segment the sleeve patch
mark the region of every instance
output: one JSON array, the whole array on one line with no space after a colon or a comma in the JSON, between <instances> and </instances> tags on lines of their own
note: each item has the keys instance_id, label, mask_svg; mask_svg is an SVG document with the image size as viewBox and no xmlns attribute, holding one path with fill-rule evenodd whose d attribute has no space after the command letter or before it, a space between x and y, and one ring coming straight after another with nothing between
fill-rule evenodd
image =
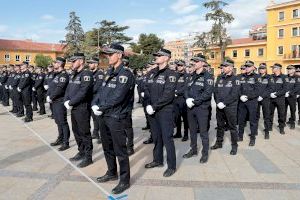
<instances>
[{"instance_id":1,"label":"sleeve patch","mask_svg":"<svg viewBox=\"0 0 300 200\"><path fill-rule=\"evenodd\" d=\"M90 81L91 77L90 79L90 76L85 76L83 77L84 81Z\"/></svg>"},{"instance_id":2,"label":"sleeve patch","mask_svg":"<svg viewBox=\"0 0 300 200\"><path fill-rule=\"evenodd\" d=\"M172 83L176 82L176 77L174 76L170 76L169 78L170 82L174 82Z\"/></svg>"},{"instance_id":3,"label":"sleeve patch","mask_svg":"<svg viewBox=\"0 0 300 200\"><path fill-rule=\"evenodd\" d=\"M126 76L119 76L119 82L123 84L126 83L127 83L128 79L128 77Z\"/></svg>"}]
</instances>

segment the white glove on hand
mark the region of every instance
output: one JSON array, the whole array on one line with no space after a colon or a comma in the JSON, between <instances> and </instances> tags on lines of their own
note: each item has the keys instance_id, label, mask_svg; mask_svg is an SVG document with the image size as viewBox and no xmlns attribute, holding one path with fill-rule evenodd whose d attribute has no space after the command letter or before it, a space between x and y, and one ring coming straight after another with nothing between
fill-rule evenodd
<instances>
[{"instance_id":1,"label":"white glove on hand","mask_svg":"<svg viewBox=\"0 0 300 200\"><path fill-rule=\"evenodd\" d=\"M272 93L270 95L271 98L277 98L276 93L276 92Z\"/></svg>"},{"instance_id":2,"label":"white glove on hand","mask_svg":"<svg viewBox=\"0 0 300 200\"><path fill-rule=\"evenodd\" d=\"M49 86L48 85L44 85L44 89L47 90L49 89Z\"/></svg>"},{"instance_id":3,"label":"white glove on hand","mask_svg":"<svg viewBox=\"0 0 300 200\"><path fill-rule=\"evenodd\" d=\"M36 91L36 90L33 86L32 91Z\"/></svg>"},{"instance_id":4,"label":"white glove on hand","mask_svg":"<svg viewBox=\"0 0 300 200\"><path fill-rule=\"evenodd\" d=\"M65 102L64 101L64 106L65 106L67 110L71 110L72 108L73 107L69 105L70 100L69 100Z\"/></svg>"},{"instance_id":5,"label":"white glove on hand","mask_svg":"<svg viewBox=\"0 0 300 200\"><path fill-rule=\"evenodd\" d=\"M95 115L98 116L100 116L104 113L101 111L99 111L99 107L97 105L93 105L95 106L92 106L92 110Z\"/></svg>"},{"instance_id":6,"label":"white glove on hand","mask_svg":"<svg viewBox=\"0 0 300 200\"><path fill-rule=\"evenodd\" d=\"M192 98L188 98L187 100L186 98L186 103L189 108L191 108L195 105L193 101L195 100Z\"/></svg>"},{"instance_id":7,"label":"white glove on hand","mask_svg":"<svg viewBox=\"0 0 300 200\"><path fill-rule=\"evenodd\" d=\"M300 95L297 95L296 98L299 98L300 96Z\"/></svg>"},{"instance_id":8,"label":"white glove on hand","mask_svg":"<svg viewBox=\"0 0 300 200\"><path fill-rule=\"evenodd\" d=\"M290 96L289 92L286 92L285 95L286 98Z\"/></svg>"},{"instance_id":9,"label":"white glove on hand","mask_svg":"<svg viewBox=\"0 0 300 200\"><path fill-rule=\"evenodd\" d=\"M2 86L2 83L0 83L0 86Z\"/></svg>"},{"instance_id":10,"label":"white glove on hand","mask_svg":"<svg viewBox=\"0 0 300 200\"><path fill-rule=\"evenodd\" d=\"M242 95L240 98L241 101L244 102L248 101L248 97L246 95Z\"/></svg>"},{"instance_id":11,"label":"white glove on hand","mask_svg":"<svg viewBox=\"0 0 300 200\"><path fill-rule=\"evenodd\" d=\"M48 96L47 95L46 100L48 103L52 103L52 99L51 101L50 96Z\"/></svg>"},{"instance_id":12,"label":"white glove on hand","mask_svg":"<svg viewBox=\"0 0 300 200\"><path fill-rule=\"evenodd\" d=\"M141 94L141 97L143 97L143 99L145 95L143 91Z\"/></svg>"},{"instance_id":13,"label":"white glove on hand","mask_svg":"<svg viewBox=\"0 0 300 200\"><path fill-rule=\"evenodd\" d=\"M10 88L6 85L5 84L5 89L9 90L8 89Z\"/></svg>"},{"instance_id":14,"label":"white glove on hand","mask_svg":"<svg viewBox=\"0 0 300 200\"><path fill-rule=\"evenodd\" d=\"M13 89L11 85L9 85L9 89L12 90Z\"/></svg>"},{"instance_id":15,"label":"white glove on hand","mask_svg":"<svg viewBox=\"0 0 300 200\"><path fill-rule=\"evenodd\" d=\"M221 102L217 104L217 106L219 109L223 109L227 106L222 102Z\"/></svg>"},{"instance_id":16,"label":"white glove on hand","mask_svg":"<svg viewBox=\"0 0 300 200\"><path fill-rule=\"evenodd\" d=\"M153 115L155 112L152 106L150 105L149 104L146 108L146 110L149 115Z\"/></svg>"},{"instance_id":17,"label":"white glove on hand","mask_svg":"<svg viewBox=\"0 0 300 200\"><path fill-rule=\"evenodd\" d=\"M259 96L258 99L259 102L263 100L263 97Z\"/></svg>"},{"instance_id":18,"label":"white glove on hand","mask_svg":"<svg viewBox=\"0 0 300 200\"><path fill-rule=\"evenodd\" d=\"M21 90L18 86L17 88L17 91L20 92L21 92Z\"/></svg>"}]
</instances>

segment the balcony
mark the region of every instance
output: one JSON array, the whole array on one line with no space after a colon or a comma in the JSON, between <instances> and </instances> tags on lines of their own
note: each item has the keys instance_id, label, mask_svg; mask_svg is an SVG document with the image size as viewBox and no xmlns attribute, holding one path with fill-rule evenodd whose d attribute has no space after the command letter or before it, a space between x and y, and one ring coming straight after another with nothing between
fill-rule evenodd
<instances>
[{"instance_id":1,"label":"balcony","mask_svg":"<svg viewBox=\"0 0 300 200\"><path fill-rule=\"evenodd\" d=\"M295 52L288 54L284 54L283 60L284 59L285 60L300 60L300 52L298 51L296 52Z\"/></svg>"}]
</instances>

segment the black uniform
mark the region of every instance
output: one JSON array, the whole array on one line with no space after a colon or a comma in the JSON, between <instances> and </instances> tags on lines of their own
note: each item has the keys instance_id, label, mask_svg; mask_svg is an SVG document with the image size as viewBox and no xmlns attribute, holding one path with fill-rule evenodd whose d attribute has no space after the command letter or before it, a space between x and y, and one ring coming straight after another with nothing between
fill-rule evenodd
<instances>
[{"instance_id":1,"label":"black uniform","mask_svg":"<svg viewBox=\"0 0 300 200\"><path fill-rule=\"evenodd\" d=\"M286 93L287 92L289 93L289 97L286 97L285 100L285 109L286 107L285 114L285 123L287 119L287 115L288 107L290 108L290 117L288 121L288 122L291 127L295 127L296 115L296 105L297 99L296 97L298 88L298 84L296 84L297 80L298 77L295 75L293 76L287 75L286 79L287 89Z\"/></svg>"},{"instance_id":2,"label":"black uniform","mask_svg":"<svg viewBox=\"0 0 300 200\"><path fill-rule=\"evenodd\" d=\"M297 98L298 110L298 125L300 125L300 78L298 75L297 79L297 83L296 81L297 86L297 90L296 94Z\"/></svg>"},{"instance_id":3,"label":"black uniform","mask_svg":"<svg viewBox=\"0 0 300 200\"><path fill-rule=\"evenodd\" d=\"M48 86L49 88L49 85L53 79L54 77L54 72L48 72L50 73L46 74L44 82L44 86L45 90L47 90L46 87ZM53 117L53 112L52 103L50 103L51 116Z\"/></svg>"},{"instance_id":4,"label":"black uniform","mask_svg":"<svg viewBox=\"0 0 300 200\"><path fill-rule=\"evenodd\" d=\"M54 78L53 79L49 84L49 88L47 92L47 96L49 96L52 102L53 108L53 114L56 125L57 123L58 131L59 135L58 136L57 141L62 141L63 144L68 145L69 145L69 141L70 133L69 127L67 119L67 111L64 105L64 97L69 81L69 77L65 70L54 74Z\"/></svg>"},{"instance_id":5,"label":"black uniform","mask_svg":"<svg viewBox=\"0 0 300 200\"><path fill-rule=\"evenodd\" d=\"M91 71L87 69L84 69L79 72L75 71L70 78L68 86L65 95L64 101L69 101L69 105L73 107L71 111L71 116L72 128L76 142L78 146L78 150L80 154L84 156L88 159L92 159L92 154L93 148L92 139L90 129L91 107L91 103L93 95L93 76Z\"/></svg>"},{"instance_id":6,"label":"black uniform","mask_svg":"<svg viewBox=\"0 0 300 200\"><path fill-rule=\"evenodd\" d=\"M247 116L249 116L250 126L250 140L254 141L256 137L258 131L258 127L257 114L256 115L258 103L257 99L259 95L259 92L260 84L258 80L258 75L252 72L251 74L245 74L241 76L240 81L241 86L240 87L240 96L246 95L249 99L245 102L239 101L238 111L238 115L239 121L238 119L239 131L239 138L243 139L245 125L246 127Z\"/></svg>"},{"instance_id":7,"label":"black uniform","mask_svg":"<svg viewBox=\"0 0 300 200\"><path fill-rule=\"evenodd\" d=\"M3 96L2 101L3 106L9 106L9 89L7 85L6 84L8 80L9 74L8 72L3 72L2 75L1 82L2 88L2 92Z\"/></svg>"},{"instance_id":8,"label":"black uniform","mask_svg":"<svg viewBox=\"0 0 300 200\"><path fill-rule=\"evenodd\" d=\"M23 72L20 79L18 86L19 89L21 90L22 100L26 110L26 118L28 119L32 119L33 115L32 111L32 107L31 103L32 99L32 81L31 74L28 69L27 71Z\"/></svg>"},{"instance_id":9,"label":"black uniform","mask_svg":"<svg viewBox=\"0 0 300 200\"><path fill-rule=\"evenodd\" d=\"M9 96L12 101L12 111L10 112L15 113L16 113L17 108L16 105L15 101L14 100L14 95L12 85L12 83L16 74L15 72L11 72L8 78L6 85L8 86L9 90Z\"/></svg>"},{"instance_id":10,"label":"black uniform","mask_svg":"<svg viewBox=\"0 0 300 200\"><path fill-rule=\"evenodd\" d=\"M194 104L195 104L192 108L188 108L188 118L190 131L191 143L191 151L195 153L197 150L197 134L199 130L200 135L202 142L202 157L208 157L209 143L208 125L209 121L209 116L210 112L209 109L211 105L211 101L212 95L214 88L214 82L213 77L210 73L204 70L198 75L195 71L189 78L187 88L185 94L186 99L190 98L194 99Z\"/></svg>"},{"instance_id":11,"label":"black uniform","mask_svg":"<svg viewBox=\"0 0 300 200\"><path fill-rule=\"evenodd\" d=\"M121 65L115 69L111 67L107 72L101 88L94 99L92 104L99 106L99 110L104 113L100 116L100 131L104 153L108 168L107 175L117 175L117 169L116 158L118 158L120 169L120 183L124 183L126 184L130 183L130 170L129 161L126 144L126 118L130 115L132 108L131 103L134 87L134 77L131 71L123 66Z\"/></svg>"},{"instance_id":12,"label":"black uniform","mask_svg":"<svg viewBox=\"0 0 300 200\"><path fill-rule=\"evenodd\" d=\"M38 110L37 107L38 100L37 95L37 91L32 90L32 105L33 111L37 111ZM36 79L37 79L38 74L34 72L32 74L31 72L32 82L32 86L34 87Z\"/></svg>"},{"instance_id":13,"label":"black uniform","mask_svg":"<svg viewBox=\"0 0 300 200\"><path fill-rule=\"evenodd\" d=\"M222 109L217 108L216 112L217 126L217 139L216 143L222 145L224 136L225 129L228 127L231 135L231 143L233 148L237 148L238 144L237 145L238 136L236 124L237 124L237 111L239 99L240 85L239 78L234 75L227 75L223 74L218 77L215 84L214 96L216 104L222 102L226 107Z\"/></svg>"},{"instance_id":14,"label":"black uniform","mask_svg":"<svg viewBox=\"0 0 300 200\"><path fill-rule=\"evenodd\" d=\"M46 90L45 92L44 85L45 75L44 73L40 73L39 75L38 73L35 79L34 86L36 93L37 97L37 101L39 105L40 111L39 109L39 114L41 115L46 114L45 107L45 96Z\"/></svg>"},{"instance_id":15,"label":"black uniform","mask_svg":"<svg viewBox=\"0 0 300 200\"><path fill-rule=\"evenodd\" d=\"M20 71L19 73L15 73L17 74L15 75L13 80L11 84L14 100L14 101L16 105L16 109L17 109L16 111L17 115L22 115L20 116L24 115L24 107L22 99L22 97L21 93L17 91L17 88L19 84L21 77L22 73Z\"/></svg>"}]
</instances>

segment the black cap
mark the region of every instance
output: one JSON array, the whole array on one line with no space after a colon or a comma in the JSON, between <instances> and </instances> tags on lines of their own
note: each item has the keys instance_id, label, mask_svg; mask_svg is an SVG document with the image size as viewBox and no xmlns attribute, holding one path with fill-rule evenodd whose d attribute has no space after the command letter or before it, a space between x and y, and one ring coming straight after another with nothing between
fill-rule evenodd
<instances>
[{"instance_id":1,"label":"black cap","mask_svg":"<svg viewBox=\"0 0 300 200\"><path fill-rule=\"evenodd\" d=\"M293 65L289 65L288 64L287 69L295 69L295 66Z\"/></svg>"},{"instance_id":2,"label":"black cap","mask_svg":"<svg viewBox=\"0 0 300 200\"><path fill-rule=\"evenodd\" d=\"M178 60L176 63L176 65L181 66L185 66L186 64L184 60Z\"/></svg>"},{"instance_id":3,"label":"black cap","mask_svg":"<svg viewBox=\"0 0 300 200\"><path fill-rule=\"evenodd\" d=\"M258 69L267 69L267 67L266 63L260 63Z\"/></svg>"},{"instance_id":4,"label":"black cap","mask_svg":"<svg viewBox=\"0 0 300 200\"><path fill-rule=\"evenodd\" d=\"M56 62L65 63L66 61L66 59L62 57L57 57L55 61Z\"/></svg>"},{"instance_id":5,"label":"black cap","mask_svg":"<svg viewBox=\"0 0 300 200\"><path fill-rule=\"evenodd\" d=\"M199 62L199 61L206 62L206 57L200 53L198 54L197 54L193 57L191 59L192 61Z\"/></svg>"},{"instance_id":6,"label":"black cap","mask_svg":"<svg viewBox=\"0 0 300 200\"><path fill-rule=\"evenodd\" d=\"M84 59L85 57L84 53L75 53L70 59L71 62L75 61L79 59Z\"/></svg>"},{"instance_id":7,"label":"black cap","mask_svg":"<svg viewBox=\"0 0 300 200\"><path fill-rule=\"evenodd\" d=\"M278 63L276 63L272 66L270 67L273 68L280 68L281 70L282 66L282 65Z\"/></svg>"},{"instance_id":8,"label":"black cap","mask_svg":"<svg viewBox=\"0 0 300 200\"><path fill-rule=\"evenodd\" d=\"M121 53L122 55L124 52L124 47L121 45L117 43L112 43L111 45L107 47L107 46L102 48L102 52L105 54Z\"/></svg>"},{"instance_id":9,"label":"black cap","mask_svg":"<svg viewBox=\"0 0 300 200\"><path fill-rule=\"evenodd\" d=\"M164 56L171 57L171 51L167 50L168 49L161 48L158 52L154 53L153 52L153 56Z\"/></svg>"},{"instance_id":10,"label":"black cap","mask_svg":"<svg viewBox=\"0 0 300 200\"><path fill-rule=\"evenodd\" d=\"M250 60L248 60L245 62L245 66L249 66L250 67L254 66L254 62Z\"/></svg>"},{"instance_id":11,"label":"black cap","mask_svg":"<svg viewBox=\"0 0 300 200\"><path fill-rule=\"evenodd\" d=\"M221 65L221 67L226 66L234 66L234 61L230 59L226 59Z\"/></svg>"},{"instance_id":12,"label":"black cap","mask_svg":"<svg viewBox=\"0 0 300 200\"><path fill-rule=\"evenodd\" d=\"M87 63L97 63L98 65L99 61L99 58L95 57L93 57L93 58L87 61Z\"/></svg>"}]
</instances>

